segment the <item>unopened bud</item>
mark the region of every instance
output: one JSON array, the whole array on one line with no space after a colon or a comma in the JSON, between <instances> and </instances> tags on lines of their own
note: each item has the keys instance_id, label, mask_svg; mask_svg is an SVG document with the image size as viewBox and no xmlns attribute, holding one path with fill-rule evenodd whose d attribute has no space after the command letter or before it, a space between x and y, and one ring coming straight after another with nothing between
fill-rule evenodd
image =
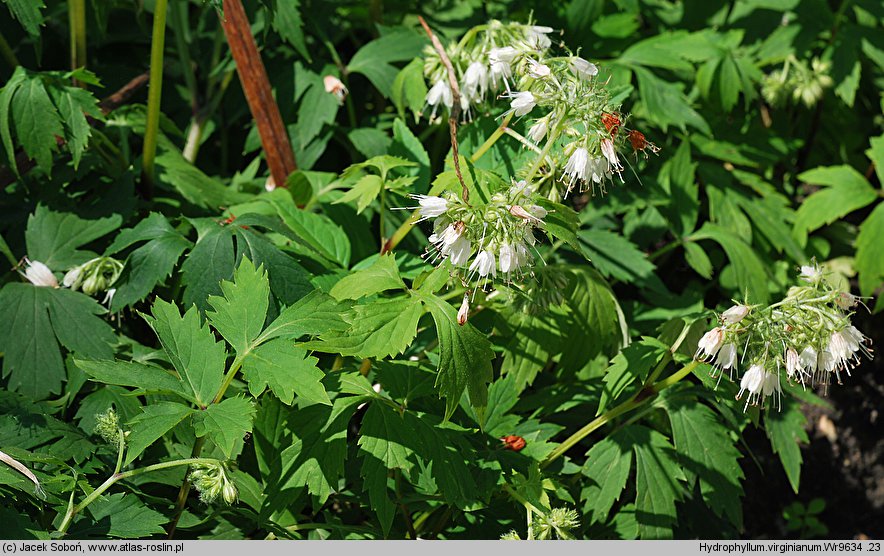
<instances>
[{"instance_id":1,"label":"unopened bud","mask_svg":"<svg viewBox=\"0 0 884 556\"><path fill-rule=\"evenodd\" d=\"M457 321L460 326L467 324L469 313L469 299L468 294L465 294L463 300L463 301L457 314Z\"/></svg>"}]
</instances>

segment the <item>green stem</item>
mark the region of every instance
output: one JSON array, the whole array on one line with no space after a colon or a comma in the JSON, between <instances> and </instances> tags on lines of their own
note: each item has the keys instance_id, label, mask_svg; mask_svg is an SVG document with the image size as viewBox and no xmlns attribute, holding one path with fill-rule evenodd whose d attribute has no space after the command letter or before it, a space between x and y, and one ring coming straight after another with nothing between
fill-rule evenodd
<instances>
[{"instance_id":1,"label":"green stem","mask_svg":"<svg viewBox=\"0 0 884 556\"><path fill-rule=\"evenodd\" d=\"M192 59L190 55L187 33L189 23L187 10L189 2L180 2L172 6L169 16L169 21L173 30L176 46L182 67L186 86L191 97L190 102L193 117L195 117L198 110L198 102L199 98L197 81L193 66Z\"/></svg>"},{"instance_id":2,"label":"green stem","mask_svg":"<svg viewBox=\"0 0 884 556\"><path fill-rule=\"evenodd\" d=\"M86 13L85 0L68 0L69 14L70 51L71 71L86 66Z\"/></svg>"},{"instance_id":3,"label":"green stem","mask_svg":"<svg viewBox=\"0 0 884 556\"><path fill-rule=\"evenodd\" d=\"M476 151L470 156L470 161L474 163L477 161L506 133L507 127L512 118L513 114L511 112L503 121L500 125ZM419 212L415 211L394 233L391 237L382 247L381 254L387 253L393 249L401 242L414 226L416 221L419 217ZM437 184L428 193L428 195L435 195L440 194L443 188Z\"/></svg>"},{"instance_id":4,"label":"green stem","mask_svg":"<svg viewBox=\"0 0 884 556\"><path fill-rule=\"evenodd\" d=\"M114 475L118 474L122 470L123 458L125 451L125 442L124 433L122 429L118 429L119 433L118 448L118 455L117 460L113 474Z\"/></svg>"},{"instance_id":5,"label":"green stem","mask_svg":"<svg viewBox=\"0 0 884 556\"><path fill-rule=\"evenodd\" d=\"M549 134L546 144L529 171L526 177L526 181L530 183L542 165L556 141L567 118L567 111L566 111Z\"/></svg>"},{"instance_id":6,"label":"green stem","mask_svg":"<svg viewBox=\"0 0 884 556\"><path fill-rule=\"evenodd\" d=\"M663 380L651 385L652 394L638 399L638 395L646 390L643 389L624 402L599 416L570 436L548 455L546 459L541 463L541 468L545 468L594 431L621 415L645 404L650 402L656 394L681 380L692 372L701 362L693 361L677 372Z\"/></svg>"},{"instance_id":7,"label":"green stem","mask_svg":"<svg viewBox=\"0 0 884 556\"><path fill-rule=\"evenodd\" d=\"M0 33L0 55L9 66L14 69L20 64L12 49L9 45L2 33Z\"/></svg>"},{"instance_id":8,"label":"green stem","mask_svg":"<svg viewBox=\"0 0 884 556\"><path fill-rule=\"evenodd\" d=\"M143 163L143 171L149 187L152 187L155 176L155 159L159 126L161 93L162 89L164 46L167 5L168 0L156 0L153 25L150 64L150 73L147 120L144 140Z\"/></svg>"},{"instance_id":9,"label":"green stem","mask_svg":"<svg viewBox=\"0 0 884 556\"><path fill-rule=\"evenodd\" d=\"M211 458L188 458L186 459L176 460L154 464L140 468L120 473L115 473L109 477L106 481L91 493L81 502L68 511L58 529L58 533L65 534L74 517L97 499L114 484L119 481L146 473L183 465L188 465L206 463L218 463L218 460Z\"/></svg>"},{"instance_id":10,"label":"green stem","mask_svg":"<svg viewBox=\"0 0 884 556\"><path fill-rule=\"evenodd\" d=\"M509 124L515 114L513 113L508 114L500 125L488 138L472 155L470 159L473 163L477 162L496 142L501 137L505 134Z\"/></svg>"}]
</instances>

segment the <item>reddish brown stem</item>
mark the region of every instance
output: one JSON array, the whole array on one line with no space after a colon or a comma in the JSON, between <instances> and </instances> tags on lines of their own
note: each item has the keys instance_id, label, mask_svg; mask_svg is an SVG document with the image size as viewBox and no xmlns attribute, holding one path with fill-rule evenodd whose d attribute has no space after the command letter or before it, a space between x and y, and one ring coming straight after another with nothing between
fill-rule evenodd
<instances>
[{"instance_id":1,"label":"reddish brown stem","mask_svg":"<svg viewBox=\"0 0 884 556\"><path fill-rule=\"evenodd\" d=\"M223 0L223 15L219 13L224 30L250 110L255 120L272 178L278 186L284 187L288 176L297 169L291 145L277 105L273 96L266 70L259 53L246 15L241 0Z\"/></svg>"},{"instance_id":2,"label":"reddish brown stem","mask_svg":"<svg viewBox=\"0 0 884 556\"><path fill-rule=\"evenodd\" d=\"M461 94L459 88L455 71L450 60L445 51L444 47L430 28L422 16L418 16L418 19L431 41L441 60L447 71L449 83L452 94L452 107L450 111L449 122L450 138L455 172L462 187L462 197L465 203L469 201L469 192L462 175L459 159L459 152L457 136L457 122L460 115L461 107Z\"/></svg>"}]
</instances>

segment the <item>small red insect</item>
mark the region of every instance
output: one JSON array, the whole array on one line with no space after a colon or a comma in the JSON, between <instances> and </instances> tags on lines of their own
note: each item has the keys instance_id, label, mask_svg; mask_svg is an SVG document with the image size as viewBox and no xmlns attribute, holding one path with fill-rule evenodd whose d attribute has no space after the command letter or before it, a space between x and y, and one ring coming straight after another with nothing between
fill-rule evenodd
<instances>
[{"instance_id":1,"label":"small red insect","mask_svg":"<svg viewBox=\"0 0 884 556\"><path fill-rule=\"evenodd\" d=\"M606 130L610 133L612 137L616 136L618 130L621 123L621 120L618 114L614 113L603 113L601 117L601 121L605 126Z\"/></svg>"},{"instance_id":2,"label":"small red insect","mask_svg":"<svg viewBox=\"0 0 884 556\"><path fill-rule=\"evenodd\" d=\"M501 438L504 449L515 451L520 451L526 446L526 442L524 438L520 436L514 435L509 435Z\"/></svg>"}]
</instances>

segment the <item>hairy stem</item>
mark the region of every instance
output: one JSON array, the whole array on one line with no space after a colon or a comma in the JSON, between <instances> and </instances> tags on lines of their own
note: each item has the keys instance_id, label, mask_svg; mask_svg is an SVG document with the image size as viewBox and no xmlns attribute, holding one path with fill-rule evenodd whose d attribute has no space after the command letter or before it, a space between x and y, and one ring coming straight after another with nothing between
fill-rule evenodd
<instances>
[{"instance_id":1,"label":"hairy stem","mask_svg":"<svg viewBox=\"0 0 884 556\"><path fill-rule=\"evenodd\" d=\"M114 473L80 503L69 509L58 529L59 533L64 534L70 526L75 516L97 499L114 484L124 479L155 471L183 465L188 465L204 463L218 463L218 461L212 458L188 458L154 464L140 468L120 473Z\"/></svg>"}]
</instances>

